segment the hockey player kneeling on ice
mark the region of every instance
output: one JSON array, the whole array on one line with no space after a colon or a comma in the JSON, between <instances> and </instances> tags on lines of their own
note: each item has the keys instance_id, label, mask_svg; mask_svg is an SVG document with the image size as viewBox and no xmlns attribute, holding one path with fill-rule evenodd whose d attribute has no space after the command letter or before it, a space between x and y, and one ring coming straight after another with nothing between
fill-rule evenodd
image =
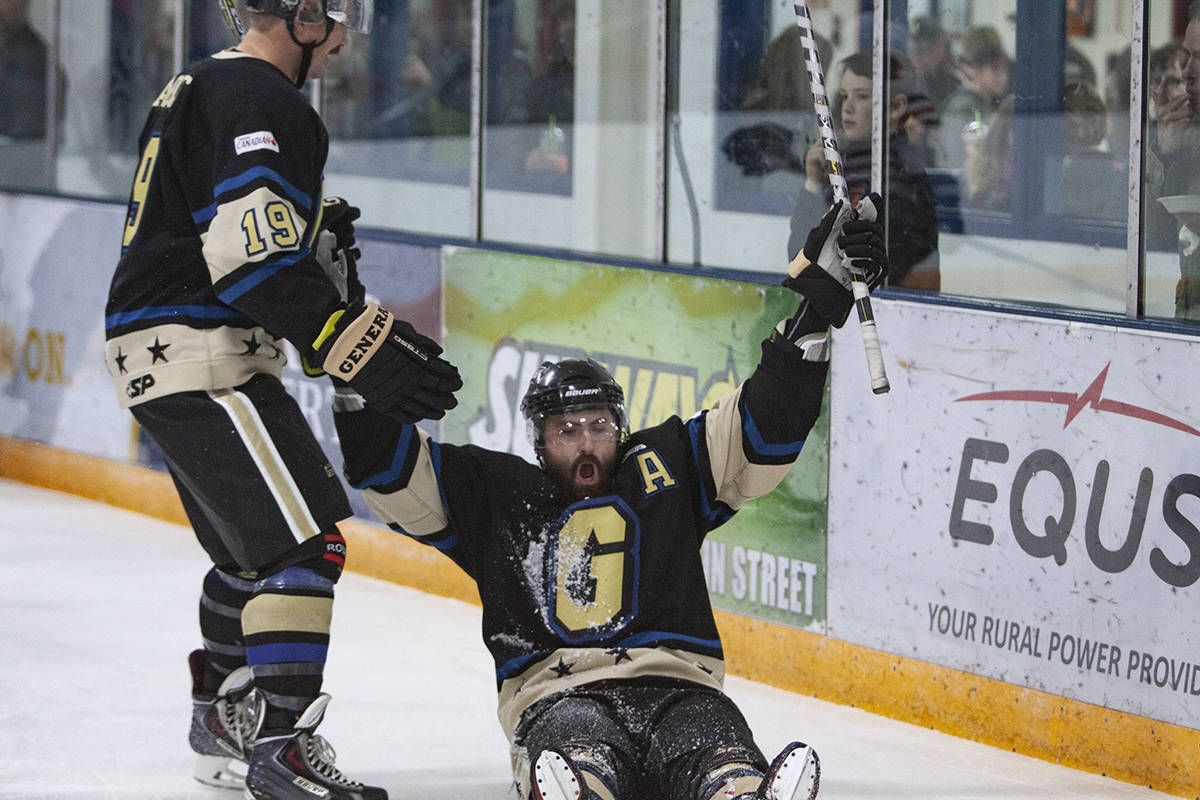
<instances>
[{"instance_id":1,"label":"hockey player kneeling on ice","mask_svg":"<svg viewBox=\"0 0 1200 800\"><path fill-rule=\"evenodd\" d=\"M771 492L787 473L819 415L828 368L828 328L844 322L853 304L846 264L873 288L887 272L882 227L874 222L873 196L862 203L858 217L836 204L812 231L785 284L803 294L798 309L761 343L761 359L753 375L730 394L686 422L678 418L629 434L622 389L605 368L591 358L542 363L529 384L521 405L540 465L510 454L434 441L422 430L378 412L351 391L335 395L335 417L349 479L388 525L442 551L475 579L483 604L483 635L497 667L500 722L512 745L514 776L523 797L539 800L751 800L812 800L818 791L819 762L814 748L796 741L768 763L737 706L723 692L723 650L711 609L699 549L705 535L731 517L747 500Z\"/></svg>"}]
</instances>

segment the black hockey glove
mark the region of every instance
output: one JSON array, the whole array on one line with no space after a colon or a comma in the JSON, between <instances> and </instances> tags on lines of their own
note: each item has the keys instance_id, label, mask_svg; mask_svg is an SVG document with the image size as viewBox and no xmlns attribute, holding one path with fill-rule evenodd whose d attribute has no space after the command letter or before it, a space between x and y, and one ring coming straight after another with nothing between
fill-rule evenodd
<instances>
[{"instance_id":1,"label":"black hockey glove","mask_svg":"<svg viewBox=\"0 0 1200 800\"><path fill-rule=\"evenodd\" d=\"M365 290L357 275L357 262L362 252L356 247L354 222L361 214L360 209L347 203L344 199L337 197L328 197L323 200L320 227L315 246L317 259L337 288L343 300L351 305L365 302Z\"/></svg>"},{"instance_id":2,"label":"black hockey glove","mask_svg":"<svg viewBox=\"0 0 1200 800\"><path fill-rule=\"evenodd\" d=\"M373 408L405 423L414 423L422 419L439 419L458 404L453 393L463 386L456 366L438 357L443 350L436 342L416 332L409 323L396 318L388 311L371 302L356 305L332 315L313 347L313 360L337 381L344 381Z\"/></svg>"},{"instance_id":3,"label":"black hockey glove","mask_svg":"<svg viewBox=\"0 0 1200 800\"><path fill-rule=\"evenodd\" d=\"M872 193L860 201L856 209L851 211L843 201L836 202L810 232L803 249L789 266L789 275L782 284L805 297L791 323L804 323L784 334L795 341L795 337L828 326L841 327L845 322L854 303L851 287L852 280L862 280L871 291L882 282L888 272L888 259L882 225L877 220L877 208L883 205L878 194Z\"/></svg>"}]
</instances>

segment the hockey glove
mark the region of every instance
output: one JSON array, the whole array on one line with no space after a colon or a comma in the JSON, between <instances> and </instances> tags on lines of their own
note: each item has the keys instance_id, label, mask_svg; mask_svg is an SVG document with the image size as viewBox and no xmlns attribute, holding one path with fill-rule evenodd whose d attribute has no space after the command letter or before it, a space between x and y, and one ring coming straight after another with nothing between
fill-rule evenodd
<instances>
[{"instance_id":1,"label":"hockey glove","mask_svg":"<svg viewBox=\"0 0 1200 800\"><path fill-rule=\"evenodd\" d=\"M344 381L375 409L406 423L414 423L422 419L439 419L458 403L452 394L463 386L456 366L438 357L442 350L436 342L416 332L409 323L396 318L388 311L372 303L355 305L331 315L318 339L313 343L313 360L336 380Z\"/></svg>"},{"instance_id":2,"label":"hockey glove","mask_svg":"<svg viewBox=\"0 0 1200 800\"><path fill-rule=\"evenodd\" d=\"M860 201L854 212L842 201L838 201L825 214L819 224L810 231L804 247L789 266L789 276L782 284L805 297L792 321L805 323L787 334L791 338L830 325L840 327L845 323L854 302L851 290L852 279L862 280L872 290L882 282L888 271L888 260L882 225L877 220L877 207L882 205L879 195L872 193Z\"/></svg>"},{"instance_id":3,"label":"hockey glove","mask_svg":"<svg viewBox=\"0 0 1200 800\"><path fill-rule=\"evenodd\" d=\"M323 200L320 227L315 246L317 260L324 269L337 288L343 300L351 305L365 302L365 289L359 280L356 265L362 253L356 246L353 222L361 215L360 210L338 197L328 197Z\"/></svg>"}]
</instances>

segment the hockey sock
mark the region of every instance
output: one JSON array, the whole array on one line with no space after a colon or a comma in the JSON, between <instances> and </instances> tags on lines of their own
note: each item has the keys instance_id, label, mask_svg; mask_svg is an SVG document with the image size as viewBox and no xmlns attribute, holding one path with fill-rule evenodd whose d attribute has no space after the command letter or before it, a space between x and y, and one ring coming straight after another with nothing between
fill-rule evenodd
<instances>
[{"instance_id":1,"label":"hockey sock","mask_svg":"<svg viewBox=\"0 0 1200 800\"><path fill-rule=\"evenodd\" d=\"M589 792L585 797L589 800L615 800L615 796L613 792L604 782L600 777L588 770L586 764L577 764L583 779L584 784Z\"/></svg>"},{"instance_id":2,"label":"hockey sock","mask_svg":"<svg viewBox=\"0 0 1200 800\"><path fill-rule=\"evenodd\" d=\"M751 764L744 762L726 763L708 772L705 776L701 791L698 797L702 800L753 800L762 781L763 773Z\"/></svg>"},{"instance_id":3,"label":"hockey sock","mask_svg":"<svg viewBox=\"0 0 1200 800\"><path fill-rule=\"evenodd\" d=\"M205 654L202 670L195 688L207 694L215 693L224 679L234 670L246 663L241 621L242 611L253 590L254 583L223 571L214 566L205 576L199 606L199 623Z\"/></svg>"},{"instance_id":4,"label":"hockey sock","mask_svg":"<svg viewBox=\"0 0 1200 800\"><path fill-rule=\"evenodd\" d=\"M246 646L246 658L254 676L255 685L266 700L266 713L262 727L264 731L290 730L300 715L320 692L329 639L336 574L331 578L329 563L319 557L300 564L289 566L258 581L242 615L242 625Z\"/></svg>"}]
</instances>

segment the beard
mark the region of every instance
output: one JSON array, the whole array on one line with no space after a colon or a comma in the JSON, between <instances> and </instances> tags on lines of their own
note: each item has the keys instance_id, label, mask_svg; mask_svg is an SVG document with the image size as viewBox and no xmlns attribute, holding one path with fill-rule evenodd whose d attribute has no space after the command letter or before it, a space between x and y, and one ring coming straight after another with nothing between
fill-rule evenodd
<instances>
[{"instance_id":1,"label":"beard","mask_svg":"<svg viewBox=\"0 0 1200 800\"><path fill-rule=\"evenodd\" d=\"M609 494L611 483L612 461L606 464L594 455L582 454L567 465L561 464L549 465L547 471L552 479L572 501Z\"/></svg>"}]
</instances>

